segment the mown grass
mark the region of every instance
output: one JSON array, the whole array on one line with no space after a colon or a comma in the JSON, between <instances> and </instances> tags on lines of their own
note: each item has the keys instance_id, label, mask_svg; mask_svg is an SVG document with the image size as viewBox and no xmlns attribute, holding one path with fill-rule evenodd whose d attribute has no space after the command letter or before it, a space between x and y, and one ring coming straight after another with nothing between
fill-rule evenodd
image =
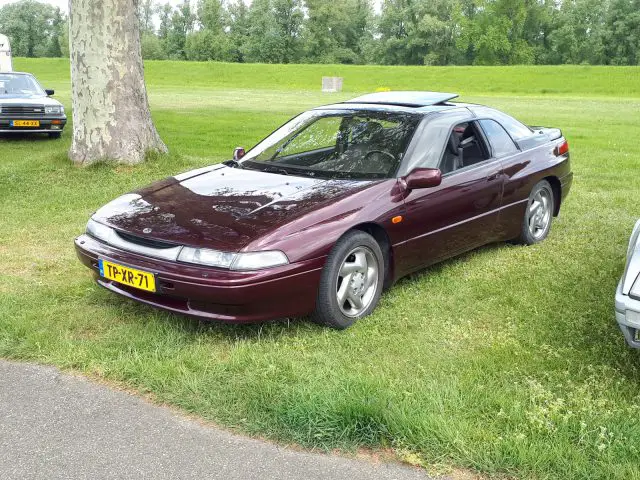
<instances>
[{"instance_id":1,"label":"mown grass","mask_svg":"<svg viewBox=\"0 0 640 480\"><path fill-rule=\"evenodd\" d=\"M78 169L68 163L69 130L60 141L19 137L0 139L0 356L53 364L119 383L212 421L248 433L317 448L392 448L402 457L432 467L464 467L489 475L525 478L640 478L640 355L627 349L613 318L613 296L640 196L640 85L626 77L639 69L568 67L534 70L527 68L410 69L385 67L251 66L167 63L148 63L147 72L153 115L172 153L135 168L107 165ZM249 146L293 114L311 106L350 96L350 92L333 96L318 93L319 75L342 73L352 93L383 87L428 88L465 92L464 99L495 105L531 123L562 127L571 144L576 184L547 242L527 248L501 244L487 247L406 278L385 294L376 313L345 332L330 331L300 320L249 326L206 324L143 307L99 289L76 260L71 243L92 211L113 197L159 178L227 158L235 145ZM33 71L69 105L68 63L57 61L19 61L17 67ZM541 87L557 92L542 95Z\"/></svg>"}]
</instances>

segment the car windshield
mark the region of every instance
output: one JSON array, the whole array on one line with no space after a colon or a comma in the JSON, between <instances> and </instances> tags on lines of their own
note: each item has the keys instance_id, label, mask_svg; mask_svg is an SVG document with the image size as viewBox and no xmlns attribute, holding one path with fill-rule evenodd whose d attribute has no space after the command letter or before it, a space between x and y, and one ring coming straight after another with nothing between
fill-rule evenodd
<instances>
[{"instance_id":1,"label":"car windshield","mask_svg":"<svg viewBox=\"0 0 640 480\"><path fill-rule=\"evenodd\" d=\"M0 73L0 96L27 95L45 95L45 93L33 76L21 74Z\"/></svg>"},{"instance_id":2,"label":"car windshield","mask_svg":"<svg viewBox=\"0 0 640 480\"><path fill-rule=\"evenodd\" d=\"M247 153L240 164L245 168L253 168L276 173L311 176L325 178L377 179L394 176L404 153L420 119L419 115L398 112L339 110L317 110L301 114L277 130Z\"/></svg>"}]
</instances>

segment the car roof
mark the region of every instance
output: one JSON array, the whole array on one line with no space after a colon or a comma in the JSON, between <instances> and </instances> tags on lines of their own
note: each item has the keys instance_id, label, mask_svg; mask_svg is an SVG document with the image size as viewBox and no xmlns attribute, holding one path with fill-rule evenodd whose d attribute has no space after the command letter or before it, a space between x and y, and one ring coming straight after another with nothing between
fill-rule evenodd
<instances>
[{"instance_id":1,"label":"car roof","mask_svg":"<svg viewBox=\"0 0 640 480\"><path fill-rule=\"evenodd\" d=\"M2 71L0 74L11 74L22 75L26 75L33 76L31 73L14 71Z\"/></svg>"},{"instance_id":2,"label":"car roof","mask_svg":"<svg viewBox=\"0 0 640 480\"><path fill-rule=\"evenodd\" d=\"M420 91L391 91L389 92L378 92L357 97L353 99L338 103L326 105L314 108L314 110L359 110L424 114L465 107L473 106L473 104L449 102L458 96L457 94L436 92Z\"/></svg>"},{"instance_id":3,"label":"car roof","mask_svg":"<svg viewBox=\"0 0 640 480\"><path fill-rule=\"evenodd\" d=\"M343 103L370 104L375 104L390 105L416 108L436 105L441 104L458 97L459 94L424 91L389 91L387 92L378 92L357 97Z\"/></svg>"}]
</instances>

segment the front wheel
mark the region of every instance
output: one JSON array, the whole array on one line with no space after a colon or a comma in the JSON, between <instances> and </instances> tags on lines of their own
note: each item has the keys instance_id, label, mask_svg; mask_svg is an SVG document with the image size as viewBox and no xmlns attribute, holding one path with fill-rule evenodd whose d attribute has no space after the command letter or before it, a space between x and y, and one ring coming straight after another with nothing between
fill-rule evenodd
<instances>
[{"instance_id":1,"label":"front wheel","mask_svg":"<svg viewBox=\"0 0 640 480\"><path fill-rule=\"evenodd\" d=\"M346 329L359 319L369 315L376 307L380 298L384 281L384 257L379 245L371 235L361 231L353 231L344 235L336 244L330 254L322 272L316 305L312 318L317 323L338 329Z\"/></svg>"},{"instance_id":2,"label":"front wheel","mask_svg":"<svg viewBox=\"0 0 640 480\"><path fill-rule=\"evenodd\" d=\"M551 227L554 209L554 195L550 184L546 180L542 180L534 186L530 195L524 217L520 235L517 240L518 243L529 245L541 242L547 237Z\"/></svg>"}]
</instances>

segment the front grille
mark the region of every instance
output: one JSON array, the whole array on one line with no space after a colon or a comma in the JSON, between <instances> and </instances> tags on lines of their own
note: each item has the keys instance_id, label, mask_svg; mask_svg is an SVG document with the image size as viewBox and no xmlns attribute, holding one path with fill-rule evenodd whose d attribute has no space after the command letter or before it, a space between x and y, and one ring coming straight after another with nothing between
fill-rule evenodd
<instances>
[{"instance_id":1,"label":"front grille","mask_svg":"<svg viewBox=\"0 0 640 480\"><path fill-rule=\"evenodd\" d=\"M30 105L1 105L1 116L10 116L33 117L42 117L45 113L45 109L44 105Z\"/></svg>"},{"instance_id":2,"label":"front grille","mask_svg":"<svg viewBox=\"0 0 640 480\"><path fill-rule=\"evenodd\" d=\"M165 242L133 235L120 231L116 231L117 235L128 242L147 247L159 249L164 249L175 248L177 244L173 244Z\"/></svg>"}]
</instances>

